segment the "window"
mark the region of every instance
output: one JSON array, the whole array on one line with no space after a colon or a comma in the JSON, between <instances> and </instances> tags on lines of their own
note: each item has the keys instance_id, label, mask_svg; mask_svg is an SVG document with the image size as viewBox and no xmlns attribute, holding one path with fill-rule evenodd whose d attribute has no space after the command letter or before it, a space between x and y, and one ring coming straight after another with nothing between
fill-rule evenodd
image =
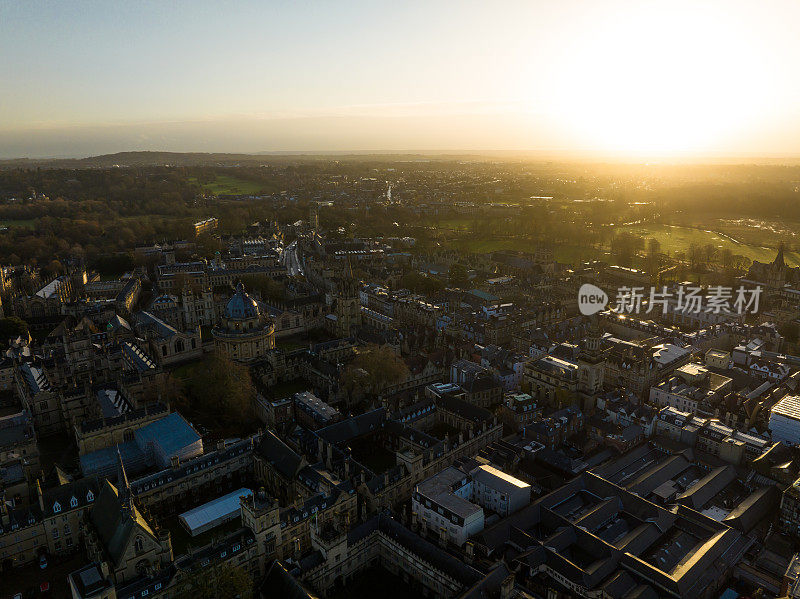
<instances>
[{"instance_id":1,"label":"window","mask_svg":"<svg viewBox=\"0 0 800 599\"><path fill-rule=\"evenodd\" d=\"M135 540L134 545L135 550L137 554L141 553L143 550L143 542L142 537L138 536Z\"/></svg>"},{"instance_id":2,"label":"window","mask_svg":"<svg viewBox=\"0 0 800 599\"><path fill-rule=\"evenodd\" d=\"M70 501L70 504L71 508L75 508L78 506L78 502L77 498L73 496Z\"/></svg>"},{"instance_id":3,"label":"window","mask_svg":"<svg viewBox=\"0 0 800 599\"><path fill-rule=\"evenodd\" d=\"M91 490L87 492L87 502L92 502L94 498L94 496Z\"/></svg>"},{"instance_id":4,"label":"window","mask_svg":"<svg viewBox=\"0 0 800 599\"><path fill-rule=\"evenodd\" d=\"M58 513L61 511L61 507L60 503L56 502L55 502L53 506L53 511L54 513Z\"/></svg>"}]
</instances>

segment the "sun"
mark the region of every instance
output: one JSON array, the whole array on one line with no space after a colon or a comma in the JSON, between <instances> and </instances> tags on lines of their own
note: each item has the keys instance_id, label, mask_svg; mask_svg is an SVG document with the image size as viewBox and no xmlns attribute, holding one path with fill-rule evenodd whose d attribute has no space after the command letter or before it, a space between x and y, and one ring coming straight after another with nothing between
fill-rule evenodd
<instances>
[{"instance_id":1,"label":"sun","mask_svg":"<svg viewBox=\"0 0 800 599\"><path fill-rule=\"evenodd\" d=\"M654 3L641 3L637 10L599 22L582 40L572 42L561 58L559 73L552 95L552 111L580 145L592 149L631 154L666 154L702 151L722 146L739 125L758 116L765 103L758 52L748 45L747 38L735 25L695 10L667 10Z\"/></svg>"}]
</instances>

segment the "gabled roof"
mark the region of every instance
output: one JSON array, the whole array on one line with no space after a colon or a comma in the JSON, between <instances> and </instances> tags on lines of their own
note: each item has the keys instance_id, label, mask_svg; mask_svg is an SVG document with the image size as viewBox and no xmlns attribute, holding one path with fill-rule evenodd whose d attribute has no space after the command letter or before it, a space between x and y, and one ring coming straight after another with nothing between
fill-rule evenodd
<instances>
[{"instance_id":1,"label":"gabled roof","mask_svg":"<svg viewBox=\"0 0 800 599\"><path fill-rule=\"evenodd\" d=\"M115 564L119 564L122 557L132 538L138 533L143 533L150 536L153 540L157 540L152 529L132 502L127 503L120 499L118 489L106 479L102 486L100 494L91 512L91 519L109 555Z\"/></svg>"},{"instance_id":2,"label":"gabled roof","mask_svg":"<svg viewBox=\"0 0 800 599\"><path fill-rule=\"evenodd\" d=\"M289 573L280 562L274 561L267 569L265 576L258 588L259 596L265 598L279 597L287 599L316 599L316 595L312 594L307 590L295 579Z\"/></svg>"},{"instance_id":3,"label":"gabled roof","mask_svg":"<svg viewBox=\"0 0 800 599\"><path fill-rule=\"evenodd\" d=\"M268 462L284 477L290 480L294 480L298 473L306 464L305 459L295 452L276 436L273 432L268 430L264 434L260 442L255 450L257 454Z\"/></svg>"}]
</instances>

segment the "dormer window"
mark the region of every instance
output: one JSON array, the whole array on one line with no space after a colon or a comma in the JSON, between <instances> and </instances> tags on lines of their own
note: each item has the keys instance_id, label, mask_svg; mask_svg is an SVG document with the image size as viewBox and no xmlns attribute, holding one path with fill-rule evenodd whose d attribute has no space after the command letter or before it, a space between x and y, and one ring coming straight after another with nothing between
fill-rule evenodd
<instances>
[{"instance_id":1,"label":"dormer window","mask_svg":"<svg viewBox=\"0 0 800 599\"><path fill-rule=\"evenodd\" d=\"M78 506L78 502L77 498L73 496L70 501L70 504L71 508L75 508Z\"/></svg>"},{"instance_id":2,"label":"dormer window","mask_svg":"<svg viewBox=\"0 0 800 599\"><path fill-rule=\"evenodd\" d=\"M61 511L61 507L60 503L56 502L55 502L53 506L53 511L54 513L58 513Z\"/></svg>"},{"instance_id":3,"label":"dormer window","mask_svg":"<svg viewBox=\"0 0 800 599\"><path fill-rule=\"evenodd\" d=\"M93 493L89 490L86 497L87 498L87 502L92 502L94 498L94 497Z\"/></svg>"}]
</instances>

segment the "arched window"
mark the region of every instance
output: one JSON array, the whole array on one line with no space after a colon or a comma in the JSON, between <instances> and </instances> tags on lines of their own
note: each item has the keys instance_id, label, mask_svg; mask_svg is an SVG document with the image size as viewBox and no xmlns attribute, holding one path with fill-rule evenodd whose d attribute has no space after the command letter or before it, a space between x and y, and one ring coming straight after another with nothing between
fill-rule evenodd
<instances>
[{"instance_id":1,"label":"arched window","mask_svg":"<svg viewBox=\"0 0 800 599\"><path fill-rule=\"evenodd\" d=\"M143 542L142 537L138 536L135 538L134 547L137 554L144 552L143 551Z\"/></svg>"},{"instance_id":2,"label":"arched window","mask_svg":"<svg viewBox=\"0 0 800 599\"><path fill-rule=\"evenodd\" d=\"M92 502L94 498L94 496L91 490L90 489L87 493L87 502Z\"/></svg>"}]
</instances>

